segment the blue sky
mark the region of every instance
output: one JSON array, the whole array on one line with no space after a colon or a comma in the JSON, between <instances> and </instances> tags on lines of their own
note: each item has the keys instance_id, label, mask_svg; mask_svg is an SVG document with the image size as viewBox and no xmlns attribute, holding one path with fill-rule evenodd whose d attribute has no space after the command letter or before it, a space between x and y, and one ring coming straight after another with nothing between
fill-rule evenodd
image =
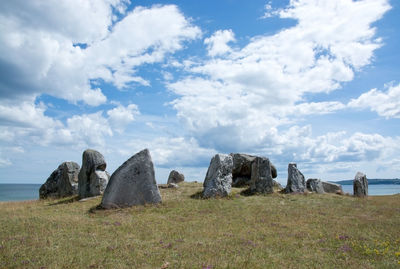
<instances>
[{"instance_id":1,"label":"blue sky","mask_svg":"<svg viewBox=\"0 0 400 269\"><path fill-rule=\"evenodd\" d=\"M128 158L144 148L149 148L156 168L157 182L164 183L171 169L182 171L188 180L203 181L211 157L217 153L241 152L269 157L278 169L278 181L286 184L287 164L294 161L307 178L316 177L326 180L350 179L360 170L370 178L387 178L400 177L400 49L400 2L392 0L327 1L307 0L279 1L190 1L64 0L28 1L16 0L0 2L0 183L42 183L62 161L81 162L82 152L88 148L98 149L104 155L111 173Z\"/></svg>"}]
</instances>

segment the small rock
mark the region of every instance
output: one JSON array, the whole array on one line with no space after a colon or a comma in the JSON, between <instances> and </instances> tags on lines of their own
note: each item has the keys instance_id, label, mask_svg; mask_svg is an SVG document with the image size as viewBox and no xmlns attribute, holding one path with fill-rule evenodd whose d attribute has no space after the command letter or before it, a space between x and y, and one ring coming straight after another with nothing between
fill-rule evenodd
<instances>
[{"instance_id":1,"label":"small rock","mask_svg":"<svg viewBox=\"0 0 400 269\"><path fill-rule=\"evenodd\" d=\"M184 181L185 178L184 175L175 170L172 170L169 175L168 179L167 184L172 183L176 184Z\"/></svg>"},{"instance_id":2,"label":"small rock","mask_svg":"<svg viewBox=\"0 0 400 269\"><path fill-rule=\"evenodd\" d=\"M322 181L323 190L327 193L341 193L343 192L342 187L340 184L330 183L332 182L326 182Z\"/></svg>"},{"instance_id":3,"label":"small rock","mask_svg":"<svg viewBox=\"0 0 400 269\"><path fill-rule=\"evenodd\" d=\"M231 191L232 179L232 175L233 159L231 155L221 154L216 154L212 159L209 166L203 185L203 198L219 197L223 197L229 195Z\"/></svg>"},{"instance_id":4,"label":"small rock","mask_svg":"<svg viewBox=\"0 0 400 269\"><path fill-rule=\"evenodd\" d=\"M359 172L358 171L353 182L353 188L354 196L360 197L364 197L368 196L368 181L365 174Z\"/></svg>"}]
</instances>

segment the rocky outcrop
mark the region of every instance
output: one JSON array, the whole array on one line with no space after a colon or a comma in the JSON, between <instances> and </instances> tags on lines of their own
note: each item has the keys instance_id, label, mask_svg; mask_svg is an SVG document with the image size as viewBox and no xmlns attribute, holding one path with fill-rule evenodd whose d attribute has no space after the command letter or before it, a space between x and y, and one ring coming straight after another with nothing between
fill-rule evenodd
<instances>
[{"instance_id":1,"label":"rocky outcrop","mask_svg":"<svg viewBox=\"0 0 400 269\"><path fill-rule=\"evenodd\" d=\"M306 181L306 185L307 189L311 192L314 192L320 194L326 193L325 192L323 186L323 184L321 180L319 179L309 179Z\"/></svg>"},{"instance_id":2,"label":"rocky outcrop","mask_svg":"<svg viewBox=\"0 0 400 269\"><path fill-rule=\"evenodd\" d=\"M94 196L101 195L104 191L107 185L109 178L109 174L105 171L106 167L106 163L104 158L102 154L95 150L88 149L83 152L82 161L82 167L80 171L78 176L79 180L78 188L78 192L80 199Z\"/></svg>"},{"instance_id":3,"label":"rocky outcrop","mask_svg":"<svg viewBox=\"0 0 400 269\"><path fill-rule=\"evenodd\" d=\"M342 187L341 185L329 182L326 182L322 181L322 184L324 192L329 193L342 194L343 192Z\"/></svg>"},{"instance_id":4,"label":"rocky outcrop","mask_svg":"<svg viewBox=\"0 0 400 269\"><path fill-rule=\"evenodd\" d=\"M232 178L232 187L240 187L244 186L249 185L251 184L252 170L252 165L257 156L247 155L249 154L236 153L232 153L229 155L231 155L233 159ZM272 179L277 177L277 171L275 167L272 163L270 163Z\"/></svg>"},{"instance_id":5,"label":"rocky outcrop","mask_svg":"<svg viewBox=\"0 0 400 269\"><path fill-rule=\"evenodd\" d=\"M205 179L203 185L203 198L219 197L223 197L229 195L231 191L232 177L233 159L231 155L221 154L216 154L211 160Z\"/></svg>"},{"instance_id":6,"label":"rocky outcrop","mask_svg":"<svg viewBox=\"0 0 400 269\"><path fill-rule=\"evenodd\" d=\"M153 163L148 149L145 149L134 155L120 166L112 175L102 198L101 207L108 209L109 208L115 208L158 203L162 202L160 193L156 183Z\"/></svg>"},{"instance_id":7,"label":"rocky outcrop","mask_svg":"<svg viewBox=\"0 0 400 269\"><path fill-rule=\"evenodd\" d=\"M306 189L305 179L303 174L297 169L297 167L296 163L289 163L288 168L288 175L287 184L284 190L285 193L304 193Z\"/></svg>"},{"instance_id":8,"label":"rocky outcrop","mask_svg":"<svg viewBox=\"0 0 400 269\"><path fill-rule=\"evenodd\" d=\"M250 191L253 193L273 193L273 181L271 173L271 166L270 162L268 158L258 157L256 157L253 161L252 165L251 178Z\"/></svg>"},{"instance_id":9,"label":"rocky outcrop","mask_svg":"<svg viewBox=\"0 0 400 269\"><path fill-rule=\"evenodd\" d=\"M175 170L172 170L169 175L168 179L167 184L172 183L177 184L184 181L185 179L184 175Z\"/></svg>"},{"instance_id":10,"label":"rocky outcrop","mask_svg":"<svg viewBox=\"0 0 400 269\"><path fill-rule=\"evenodd\" d=\"M73 162L65 162L60 164L56 170L54 170L44 184L40 187L39 191L39 195L40 199L43 199L51 197L54 198L59 198L78 194L77 193L78 185L78 175L80 167L77 163Z\"/></svg>"},{"instance_id":11,"label":"rocky outcrop","mask_svg":"<svg viewBox=\"0 0 400 269\"><path fill-rule=\"evenodd\" d=\"M354 196L360 197L364 197L368 196L368 181L365 174L361 173L362 172L357 172L353 182L353 188Z\"/></svg>"}]
</instances>

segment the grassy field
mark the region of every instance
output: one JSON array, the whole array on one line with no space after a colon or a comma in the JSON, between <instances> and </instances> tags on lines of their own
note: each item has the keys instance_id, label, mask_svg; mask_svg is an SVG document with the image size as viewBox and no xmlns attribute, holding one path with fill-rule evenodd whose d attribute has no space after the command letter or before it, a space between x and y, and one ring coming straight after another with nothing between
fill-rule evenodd
<instances>
[{"instance_id":1,"label":"grassy field","mask_svg":"<svg viewBox=\"0 0 400 269\"><path fill-rule=\"evenodd\" d=\"M359 199L348 196L310 194L306 195L285 195L276 193L271 195L249 196L240 195L241 189L234 189L230 198L203 200L196 195L202 188L200 183L182 183L178 189L162 189L163 204L140 206L116 210L95 210L101 198L80 202L75 199L0 203L0 268L400 268L400 195L373 197Z\"/></svg>"}]
</instances>

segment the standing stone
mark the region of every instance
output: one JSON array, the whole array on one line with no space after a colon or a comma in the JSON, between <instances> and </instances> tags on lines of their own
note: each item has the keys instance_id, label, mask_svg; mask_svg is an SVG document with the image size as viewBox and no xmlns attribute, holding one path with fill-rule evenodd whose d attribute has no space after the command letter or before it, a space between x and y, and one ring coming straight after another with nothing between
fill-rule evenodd
<instances>
[{"instance_id":1,"label":"standing stone","mask_svg":"<svg viewBox=\"0 0 400 269\"><path fill-rule=\"evenodd\" d=\"M286 187L284 190L285 193L304 193L306 188L304 175L297 169L297 167L296 163L289 163L288 168L288 178Z\"/></svg>"},{"instance_id":2,"label":"standing stone","mask_svg":"<svg viewBox=\"0 0 400 269\"><path fill-rule=\"evenodd\" d=\"M253 193L273 193L273 181L271 173L271 165L269 159L267 158L260 157L256 157L253 162L252 165L251 180L250 191Z\"/></svg>"},{"instance_id":3,"label":"standing stone","mask_svg":"<svg viewBox=\"0 0 400 269\"><path fill-rule=\"evenodd\" d=\"M308 179L306 183L307 189L312 192L317 192L315 193L321 194L325 193L324 190L322 183L323 182L319 179Z\"/></svg>"},{"instance_id":4,"label":"standing stone","mask_svg":"<svg viewBox=\"0 0 400 269\"><path fill-rule=\"evenodd\" d=\"M277 170L275 166L271 163L270 162L271 168L271 174L273 179L277 177L278 173L277 175Z\"/></svg>"},{"instance_id":5,"label":"standing stone","mask_svg":"<svg viewBox=\"0 0 400 269\"><path fill-rule=\"evenodd\" d=\"M360 197L364 197L368 196L368 181L365 174L359 172L358 171L353 182L353 188L354 196Z\"/></svg>"},{"instance_id":6,"label":"standing stone","mask_svg":"<svg viewBox=\"0 0 400 269\"><path fill-rule=\"evenodd\" d=\"M342 186L339 184L332 183L330 182L326 182L322 181L323 190L327 193L343 194Z\"/></svg>"},{"instance_id":7,"label":"standing stone","mask_svg":"<svg viewBox=\"0 0 400 269\"><path fill-rule=\"evenodd\" d=\"M39 195L40 199L44 199L49 197L58 198L69 196L77 194L78 173L80 168L78 164L74 162L64 162L56 169L52 173L43 185L39 188Z\"/></svg>"},{"instance_id":8,"label":"standing stone","mask_svg":"<svg viewBox=\"0 0 400 269\"><path fill-rule=\"evenodd\" d=\"M120 166L112 175L104 193L101 204L102 208L112 208L127 207L135 205L153 204L162 202L160 193L156 183L153 163L148 149L145 149L134 155Z\"/></svg>"},{"instance_id":9,"label":"standing stone","mask_svg":"<svg viewBox=\"0 0 400 269\"><path fill-rule=\"evenodd\" d=\"M78 176L79 180L78 189L80 199L88 197L96 196L101 195L104 191L108 182L109 178L109 174L105 171L106 167L106 163L104 158L102 154L95 150L88 149L83 152L82 161L82 167L80 171Z\"/></svg>"},{"instance_id":10,"label":"standing stone","mask_svg":"<svg viewBox=\"0 0 400 269\"><path fill-rule=\"evenodd\" d=\"M169 175L168 179L167 184L172 183L176 184L184 181L185 178L184 175L175 170L172 170Z\"/></svg>"},{"instance_id":11,"label":"standing stone","mask_svg":"<svg viewBox=\"0 0 400 269\"><path fill-rule=\"evenodd\" d=\"M211 160L205 179L203 185L203 198L219 197L223 197L229 195L231 191L232 179L232 175L233 159L231 155L221 154L216 154Z\"/></svg>"}]
</instances>

